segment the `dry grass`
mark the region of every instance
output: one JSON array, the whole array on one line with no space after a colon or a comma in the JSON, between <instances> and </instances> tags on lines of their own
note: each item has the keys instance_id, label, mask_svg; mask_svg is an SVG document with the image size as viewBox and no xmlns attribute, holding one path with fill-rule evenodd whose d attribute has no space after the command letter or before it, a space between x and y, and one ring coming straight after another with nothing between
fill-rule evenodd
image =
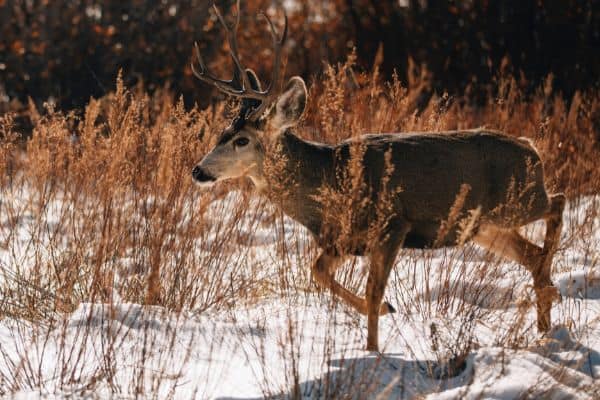
<instances>
[{"instance_id":1,"label":"dry grass","mask_svg":"<svg viewBox=\"0 0 600 400\"><path fill-rule=\"evenodd\" d=\"M39 336L61 329L63 317L85 303L127 302L160 306L172 311L197 314L224 313L234 308L253 307L268 297L290 305L306 302L315 290L307 268L315 254L315 246L302 230L286 233L281 215L254 195L245 180L220 184L212 190L200 190L192 185L191 168L215 143L217 135L233 111L229 103L209 110L184 110L183 102L164 90L149 98L141 88L127 89L118 78L115 92L99 100L92 99L83 113L56 111L51 104L41 111L30 105L29 114L35 130L26 142L13 130L9 114L0 119L0 248L6 256L0 293L0 318L13 318L28 326L38 326ZM379 81L377 72L366 76L353 73L351 56L347 64L329 68L324 77L311 85L309 108L298 134L303 137L332 143L364 133L455 129L485 127L532 139L541 153L551 186L573 197L599 191L600 177L596 164L600 151L597 121L600 114L600 96L596 93L578 93L569 102L557 96L549 97L542 87L532 99L524 99L511 76L499 80L497 95L490 95L488 103L475 107L462 98L434 97L424 109L417 110L421 88L427 85L428 75L414 66L409 83ZM474 324L484 320L491 326L501 326L496 335L499 344L509 347L526 347L525 333L533 329L527 319L491 320L499 315L480 305L498 301L495 283L502 278L496 259L482 258L477 283L468 277L467 261L478 257L471 246L461 251L462 264L443 251L431 255L408 251L391 289L401 318L431 319L430 343L418 344L434 351L439 363L427 367L433 377L455 373L475 346ZM164 376L145 377L146 349L153 347L151 329L146 340L138 345L137 368L129 382L114 382L114 354L119 343L106 338L103 367L84 376L76 372L85 358L86 339L65 346L65 356L60 358L62 387L78 393L93 391L99 381L108 382L114 393L129 391L141 394L147 378L153 380L152 387L159 387ZM290 390L291 397L300 397L300 358L315 356L301 352L305 347L291 311L281 342L281 354L288 362L286 387L278 387L268 380L261 385L265 396ZM30 349L22 348L21 363L11 375L0 376L0 394L45 386ZM277 259L257 262L252 253L253 231L262 226L271 226L277 242ZM356 259L343 267L338 276L342 283L359 294L364 286L365 270ZM573 239L592 229L599 210L595 209L571 232L566 236ZM351 390L338 379L319 389L325 397L337 397ZM329 344L313 352L328 352L336 340L335 321L328 320ZM460 319L461 332L444 327L440 317L450 315ZM432 263L435 257L442 257L443 272L416 271ZM363 381L349 387L378 393L368 374ZM81 324L82 336L91 335L92 312L89 321ZM165 327L175 342L178 328L176 320ZM358 316L351 315L358 335L364 334ZM27 235L16 236L21 226L28 226ZM504 292L500 297L508 302L513 294ZM462 285L452 283L458 278L470 283ZM425 256L424 265L414 261ZM418 345L407 342L409 350ZM26 344L25 337L14 339ZM329 306L340 308L334 300ZM260 353L260 338L255 350ZM0 356L8 357L0 347Z\"/></svg>"}]
</instances>

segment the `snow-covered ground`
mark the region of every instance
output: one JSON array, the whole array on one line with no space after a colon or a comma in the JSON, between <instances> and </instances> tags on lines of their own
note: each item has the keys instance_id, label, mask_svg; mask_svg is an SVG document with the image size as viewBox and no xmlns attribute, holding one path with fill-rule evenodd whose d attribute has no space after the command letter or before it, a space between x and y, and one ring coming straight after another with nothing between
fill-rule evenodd
<instances>
[{"instance_id":1,"label":"snow-covered ground","mask_svg":"<svg viewBox=\"0 0 600 400\"><path fill-rule=\"evenodd\" d=\"M256 300L205 311L186 309L177 313L163 308L122 302L116 293L111 303L83 303L51 325L6 317L0 321L0 388L15 398L134 398L231 398L248 399L268 397L341 398L414 398L426 396L431 399L478 398L592 398L600 394L596 379L600 374L600 222L591 209L600 210L600 198L584 198L565 212L564 244L554 260L554 280L562 293L562 302L554 305L552 312L555 328L546 338L537 336L532 292L528 273L516 264L496 261L474 246L432 251L404 251L398 258L385 296L399 311L380 320L380 353L365 352L366 320L309 283L303 288L267 291ZM248 224L248 243L235 243L243 257L230 257L248 270L248 277L281 275L277 234L283 232L286 242L306 247L310 243L303 229L286 219L282 228L268 223ZM42 215L21 215L22 222L11 236L1 230L0 262L3 286L16 279L10 272L21 269L31 257L48 257L52 254L28 254L27 239L35 225L60 223L59 216L50 209ZM306 277L310 268L291 256L285 263L291 277ZM210 206L221 215L237 201L235 192ZM528 234L539 240L544 226L535 224ZM353 265L356 270L364 270L362 259ZM588 235L575 228L586 223ZM348 266L340 272L340 276L352 269ZM0 214L0 227L6 225Z\"/></svg>"}]
</instances>

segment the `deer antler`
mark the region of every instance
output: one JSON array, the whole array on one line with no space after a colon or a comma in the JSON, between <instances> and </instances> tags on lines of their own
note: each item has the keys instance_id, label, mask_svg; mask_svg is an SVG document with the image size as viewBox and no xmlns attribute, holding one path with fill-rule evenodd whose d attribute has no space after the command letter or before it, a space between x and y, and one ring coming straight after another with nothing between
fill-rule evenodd
<instances>
[{"instance_id":1,"label":"deer antler","mask_svg":"<svg viewBox=\"0 0 600 400\"><path fill-rule=\"evenodd\" d=\"M232 80L226 80L220 79L210 72L203 59L197 43L194 44L196 56L200 69L201 70L197 70L192 61L191 67L194 74L197 78L205 82L213 85L223 92L236 97L260 100L260 106L250 112L246 119L254 120L261 116L266 109L273 101L277 95L274 91L279 82L281 65L281 50L287 37L287 32L288 26L287 15L284 14L285 22L283 33L280 39L278 36L276 30L272 21L263 11L258 14L265 18L269 26L273 42L274 56L273 69L271 79L268 87L264 90L257 90L253 89L247 74L246 69L241 62L238 51L237 38L237 31L240 20L240 0L236 0L237 12L232 29L228 26L218 7L213 3L213 7L218 18L225 31L230 50L230 54L234 64L234 72ZM241 88L236 87L238 75L241 80Z\"/></svg>"}]
</instances>

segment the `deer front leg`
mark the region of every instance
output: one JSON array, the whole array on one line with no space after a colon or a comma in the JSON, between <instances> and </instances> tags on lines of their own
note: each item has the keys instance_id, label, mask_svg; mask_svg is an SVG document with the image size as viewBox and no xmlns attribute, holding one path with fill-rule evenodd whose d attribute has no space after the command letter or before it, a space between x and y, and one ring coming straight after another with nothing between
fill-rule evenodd
<instances>
[{"instance_id":1,"label":"deer front leg","mask_svg":"<svg viewBox=\"0 0 600 400\"><path fill-rule=\"evenodd\" d=\"M367 315L367 301L351 292L336 281L333 274L343 261L342 257L332 255L329 251L323 250L315 262L312 267L312 275L319 287L331 290L332 293L340 298L347 304L355 309L362 315ZM385 302L380 306L379 313L382 315L395 312L395 310L389 303Z\"/></svg>"},{"instance_id":2,"label":"deer front leg","mask_svg":"<svg viewBox=\"0 0 600 400\"><path fill-rule=\"evenodd\" d=\"M396 230L383 241L378 249L374 250L370 256L371 264L367 281L366 293L368 326L367 342L366 351L378 351L378 321L382 308L392 307L386 303L382 304L383 297L389 276L399 249L402 245L407 234L410 228L407 224L400 229Z\"/></svg>"},{"instance_id":3,"label":"deer front leg","mask_svg":"<svg viewBox=\"0 0 600 400\"><path fill-rule=\"evenodd\" d=\"M358 297L336 281L333 274L343 261L343 258L332 254L326 250L323 250L318 257L312 267L312 271L313 277L318 285L322 288L329 289L335 295L339 297L349 305L357 310L360 314L366 314L367 312L365 299Z\"/></svg>"}]
</instances>

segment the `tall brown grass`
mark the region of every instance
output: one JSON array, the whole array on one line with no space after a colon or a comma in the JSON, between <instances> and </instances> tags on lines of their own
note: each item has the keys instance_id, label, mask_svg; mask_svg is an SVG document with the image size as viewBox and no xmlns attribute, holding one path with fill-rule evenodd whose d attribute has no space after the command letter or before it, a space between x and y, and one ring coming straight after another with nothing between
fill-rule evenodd
<instances>
[{"instance_id":1,"label":"tall brown grass","mask_svg":"<svg viewBox=\"0 0 600 400\"><path fill-rule=\"evenodd\" d=\"M26 320L51 328L82 303L108 303L120 301L161 306L173 311L222 312L245 305L250 307L265 298L281 298L293 304L315 289L310 280L308 266L315 254L314 245L304 232L286 232L280 215L253 194L250 184L243 179L219 184L209 191L193 187L190 169L209 150L235 110L233 102L204 110L185 110L182 100L166 89L148 96L142 87L125 88L119 76L114 92L101 99L91 99L84 111L59 111L50 103L41 111L31 103L29 113L34 133L26 141L14 130L9 113L0 118L0 248L10 256L10 266L0 265L5 276L1 288L0 317ZM381 82L378 73L356 74L352 55L346 64L329 67L324 77L311 83L308 111L297 133L306 138L332 143L364 133L441 130L485 127L532 139L541 153L547 176L554 190L564 190L571 198L600 191L600 174L596 163L600 156L600 94L578 93L568 101L541 87L533 98L524 99L513 77L500 77L497 90L483 106L474 106L464 98L436 95L424 108L420 106L421 89L429 84L427 72L413 65L408 82ZM433 319L450 311L463 321L464 332L454 332L455 341L443 337L440 325L432 325L430 348L442 359L460 365L474 347L473 324L489 313L479 305L490 302L497 262L490 258L482 264L481 280L489 285L452 285L451 272L467 273L463 265L444 259L447 269L423 282L414 281L416 276L428 276L429 272L413 273L396 280L406 286L391 288L403 315L414 313ZM271 225L278 244L276 273L268 273L270 266L250 263L255 227ZM297 333L290 316L288 341L282 341L282 354L291 355L288 384L299 393ZM339 272L343 284L359 293L366 277L359 261L352 261ZM524 331L531 329L524 320L499 322L505 328L497 335L505 343L518 343ZM41 384L36 378L26 381L12 377L12 385L0 385L0 393ZM408 271L416 271L415 252L401 262ZM268 381L262 386L266 396L285 389L269 387ZM14 237L23 223L30 227L25 237ZM423 285L423 298L409 295ZM474 249L465 247L463 258L468 261ZM293 270L291 265L308 265L305 270ZM574 238L582 231L568 233Z\"/></svg>"}]
</instances>

